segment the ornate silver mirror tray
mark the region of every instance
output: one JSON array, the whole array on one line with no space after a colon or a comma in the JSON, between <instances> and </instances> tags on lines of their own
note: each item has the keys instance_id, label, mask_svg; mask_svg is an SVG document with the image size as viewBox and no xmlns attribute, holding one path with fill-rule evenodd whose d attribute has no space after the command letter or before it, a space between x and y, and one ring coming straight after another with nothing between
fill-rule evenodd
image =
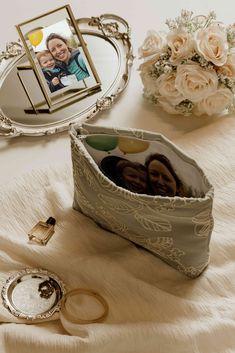
<instances>
[{"instance_id":1,"label":"ornate silver mirror tray","mask_svg":"<svg viewBox=\"0 0 235 353\"><path fill-rule=\"evenodd\" d=\"M2 297L4 306L11 312L11 314L22 319L33 320L47 319L60 309L61 300L65 292L65 287L61 280L54 274L42 269L33 269L29 268L15 273L9 277L2 289Z\"/></svg>"},{"instance_id":2,"label":"ornate silver mirror tray","mask_svg":"<svg viewBox=\"0 0 235 353\"><path fill-rule=\"evenodd\" d=\"M33 114L27 113L27 109L29 102L27 95L21 83L17 74L17 67L27 65L28 60L23 48L19 42L14 42L7 44L6 51L0 53L0 135L12 137L23 135L34 136L52 134L68 129L70 124L80 122L93 117L98 113L105 109L110 108L115 100L125 88L129 80L130 72L133 60L132 48L130 40L130 30L126 21L118 16L110 14L106 14L99 17L86 18L77 20L80 29L101 81L101 90L61 109L50 113L44 113ZM36 87L32 86L31 94L36 96Z\"/></svg>"}]
</instances>

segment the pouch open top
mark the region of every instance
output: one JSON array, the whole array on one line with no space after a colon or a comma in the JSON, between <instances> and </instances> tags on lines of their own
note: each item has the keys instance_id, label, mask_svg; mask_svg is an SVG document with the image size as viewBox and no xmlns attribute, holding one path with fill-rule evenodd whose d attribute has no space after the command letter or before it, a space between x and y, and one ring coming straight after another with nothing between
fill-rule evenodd
<instances>
[{"instance_id":1,"label":"pouch open top","mask_svg":"<svg viewBox=\"0 0 235 353\"><path fill-rule=\"evenodd\" d=\"M213 225L212 209L213 199L213 188L202 170L195 161L186 155L174 144L160 134L135 129L113 128L83 124L82 126L76 125L72 126L70 131L74 181L74 199L73 208L92 218L97 223L104 228L118 234L150 251L176 269L193 278L198 276L209 263L209 246ZM137 193L122 187L115 182L115 173L107 175L103 165L105 160L107 165L112 160L122 159L143 165L149 157L155 153L163 155L169 160L176 174L182 182L185 192L174 196L153 195L149 193ZM107 166L111 172L113 167Z\"/></svg>"}]
</instances>

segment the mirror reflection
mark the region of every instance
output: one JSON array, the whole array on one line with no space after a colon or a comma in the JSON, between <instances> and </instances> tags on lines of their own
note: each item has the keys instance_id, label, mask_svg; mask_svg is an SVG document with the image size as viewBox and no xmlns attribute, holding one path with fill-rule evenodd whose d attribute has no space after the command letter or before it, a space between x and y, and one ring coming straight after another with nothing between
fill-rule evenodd
<instances>
[{"instance_id":1,"label":"mirror reflection","mask_svg":"<svg viewBox=\"0 0 235 353\"><path fill-rule=\"evenodd\" d=\"M0 67L0 131L0 135L11 136L28 135L33 136L58 132L67 129L70 123L83 121L95 115L103 109L110 108L117 97L125 88L129 80L129 75L133 60L132 49L129 37L129 26L124 20L115 15L103 15L99 17L90 19L80 19L81 25L80 29L84 40L102 84L99 91L93 92L72 103L50 113L41 111L33 114L28 111L29 101L25 91L17 75L19 65L23 67L29 65L28 59L25 53L10 60L5 69L1 73L1 64ZM33 76L32 70L26 70L24 79L30 86L30 95L36 100L42 100L41 92L38 89L38 83ZM113 26L115 20L121 25Z\"/></svg>"},{"instance_id":2,"label":"mirror reflection","mask_svg":"<svg viewBox=\"0 0 235 353\"><path fill-rule=\"evenodd\" d=\"M118 54L114 46L110 42L106 41L101 37L87 34L84 38L92 55L98 73L102 81L102 90L93 95L68 106L64 109L53 112L49 114L42 113L37 115L33 114L25 113L25 109L29 104L28 99L22 86L17 76L17 65L27 63L27 57L25 55L16 62L4 81L0 93L0 102L3 102L1 108L4 114L11 119L11 120L21 124L37 125L52 124L61 121L69 120L76 114L81 115L83 111L95 102L99 98L105 94L111 86L119 72L119 59ZM28 72L28 76L27 78L31 84L31 93L39 99L38 94L39 94L37 82L32 80L32 72ZM14 100L12 100L11 92L14 92Z\"/></svg>"}]
</instances>

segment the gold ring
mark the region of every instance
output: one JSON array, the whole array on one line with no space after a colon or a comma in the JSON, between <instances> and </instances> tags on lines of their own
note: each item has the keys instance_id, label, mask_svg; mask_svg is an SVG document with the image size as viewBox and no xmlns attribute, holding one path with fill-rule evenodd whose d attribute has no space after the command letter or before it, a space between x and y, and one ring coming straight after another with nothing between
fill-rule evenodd
<instances>
[{"instance_id":1,"label":"gold ring","mask_svg":"<svg viewBox=\"0 0 235 353\"><path fill-rule=\"evenodd\" d=\"M80 288L77 288L66 293L62 299L61 304L61 312L64 317L71 322L77 324L87 324L101 322L107 317L109 309L108 304L106 301L100 294L93 290ZM104 310L102 314L102 315L97 318L91 319L81 319L76 317L70 313L68 311L66 307L66 302L68 298L80 294L84 294L95 298L98 302L102 304Z\"/></svg>"}]
</instances>

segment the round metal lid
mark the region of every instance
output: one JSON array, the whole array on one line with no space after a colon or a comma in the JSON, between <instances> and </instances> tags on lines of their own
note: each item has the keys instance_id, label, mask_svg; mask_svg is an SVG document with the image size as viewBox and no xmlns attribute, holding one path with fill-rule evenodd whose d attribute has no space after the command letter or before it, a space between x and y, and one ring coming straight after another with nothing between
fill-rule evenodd
<instances>
[{"instance_id":1,"label":"round metal lid","mask_svg":"<svg viewBox=\"0 0 235 353\"><path fill-rule=\"evenodd\" d=\"M7 280L2 290L2 297L4 306L15 316L25 319L34 320L46 319L53 315L55 312L60 310L61 300L65 292L65 287L62 281L54 274L44 269L35 269L27 268L11 275Z\"/></svg>"}]
</instances>

